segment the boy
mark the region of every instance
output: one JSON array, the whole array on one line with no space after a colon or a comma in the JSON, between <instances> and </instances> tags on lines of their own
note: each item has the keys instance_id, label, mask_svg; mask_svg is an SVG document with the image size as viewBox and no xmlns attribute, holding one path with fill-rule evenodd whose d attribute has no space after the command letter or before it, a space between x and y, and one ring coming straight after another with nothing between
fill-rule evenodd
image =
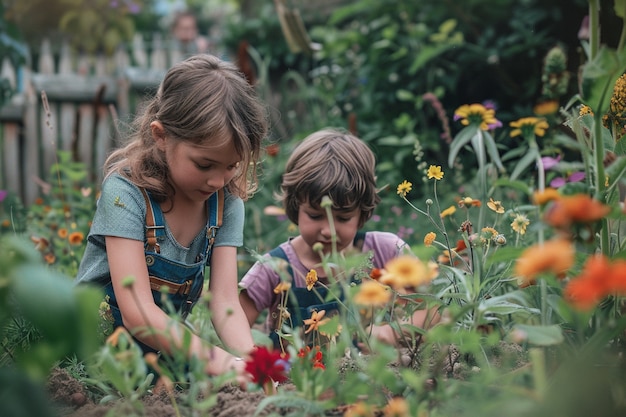
<instances>
[{"instance_id":1,"label":"boy","mask_svg":"<svg viewBox=\"0 0 626 417\"><path fill-rule=\"evenodd\" d=\"M299 234L263 256L267 259L280 257L287 262L291 285L287 307L292 325L299 326L316 311L337 309L336 302L325 302L326 287L330 284L318 250L326 254L331 253L333 244L331 224L322 205L323 196L328 196L332 202L333 226L336 238L336 250L340 253L355 251L368 254L373 268L383 268L387 261L399 255L408 245L394 233L371 231L364 233L358 232L370 218L380 199L376 189L375 156L366 144L358 138L346 132L332 129L324 129L309 135L294 150L288 161L283 175L279 197L289 219L298 226ZM282 280L270 263L257 261L241 280L240 301L251 326L255 323L261 312L269 308L266 324L267 329L276 345L281 315L280 303L281 295L274 290ZM389 325L373 329L372 334L382 340L393 343L395 338ZM307 290L307 274L314 269L318 280L313 286L313 291ZM424 317L414 324L421 327Z\"/></svg>"}]
</instances>

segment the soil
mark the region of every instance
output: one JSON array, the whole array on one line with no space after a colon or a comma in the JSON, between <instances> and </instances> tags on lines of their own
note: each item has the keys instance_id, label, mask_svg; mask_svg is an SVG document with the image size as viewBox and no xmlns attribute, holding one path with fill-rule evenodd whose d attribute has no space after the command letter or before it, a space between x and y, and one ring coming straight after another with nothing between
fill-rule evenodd
<instances>
[{"instance_id":1,"label":"soil","mask_svg":"<svg viewBox=\"0 0 626 417\"><path fill-rule=\"evenodd\" d=\"M138 414L144 417L164 417L193 415L191 410L185 410L180 401L176 401L176 395L172 398L164 391L158 394L147 394L140 399L144 410L138 412L134 410L131 404L122 400L118 400L102 404L93 401L83 384L61 368L55 368L48 379L46 389L48 396L59 416L68 417L103 417L112 412L117 416ZM212 417L253 416L260 402L265 398L265 394L261 392L247 392L234 385L226 385L220 389L217 395L217 403L202 416ZM257 415L264 416L276 411L269 407L263 412Z\"/></svg>"},{"instance_id":2,"label":"soil","mask_svg":"<svg viewBox=\"0 0 626 417\"><path fill-rule=\"evenodd\" d=\"M59 417L98 417L121 416L161 417L202 415L204 417L242 417L287 415L290 410L281 409L271 406L264 407L261 412L256 413L259 405L267 396L261 391L244 391L237 385L225 385L218 391L215 405L199 414L186 405L179 393L174 393L173 398L165 392L147 394L141 398L141 410L134 409L130 403L121 399L102 404L95 397L80 381L71 375L63 368L54 368L48 377L45 389L47 397L55 410L55 415ZM497 366L509 362L508 366L519 368L526 363L525 355L519 345L502 343L494 352L493 364ZM443 374L455 379L464 379L465 374L471 371L470 367L458 361L459 355L454 347L449 347L449 360L439 365L443 367ZM326 411L325 417L333 417L344 416L346 406ZM281 390L296 389L288 382L281 386ZM349 367L349 359L343 366ZM397 367L399 363L389 365Z\"/></svg>"}]
</instances>

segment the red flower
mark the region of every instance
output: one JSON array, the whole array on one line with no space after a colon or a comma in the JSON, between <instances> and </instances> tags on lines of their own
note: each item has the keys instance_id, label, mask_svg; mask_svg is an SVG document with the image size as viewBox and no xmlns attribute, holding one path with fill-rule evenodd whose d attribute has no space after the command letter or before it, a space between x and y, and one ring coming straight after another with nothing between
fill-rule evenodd
<instances>
[{"instance_id":1,"label":"red flower","mask_svg":"<svg viewBox=\"0 0 626 417\"><path fill-rule=\"evenodd\" d=\"M268 350L265 346L260 346L250 353L250 358L246 363L245 370L252 375L253 382L263 386L267 383L272 381L279 382L285 382L288 378L286 374L290 370L289 355L278 350Z\"/></svg>"}]
</instances>

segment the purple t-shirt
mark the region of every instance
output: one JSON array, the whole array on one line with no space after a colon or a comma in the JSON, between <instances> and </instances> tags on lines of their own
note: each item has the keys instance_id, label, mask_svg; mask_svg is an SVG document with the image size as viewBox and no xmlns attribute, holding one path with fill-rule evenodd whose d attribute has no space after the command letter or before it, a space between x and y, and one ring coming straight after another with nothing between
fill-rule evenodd
<instances>
[{"instance_id":1,"label":"purple t-shirt","mask_svg":"<svg viewBox=\"0 0 626 417\"><path fill-rule=\"evenodd\" d=\"M269 253L263 255L263 261L257 261L244 276L239 285L246 290L248 295L253 301L259 312L269 308L268 325L272 322L272 318L279 301L278 295L274 293L274 289L281 281L280 276L273 267ZM403 249L407 246L405 242L393 233L374 231L370 231L365 234L361 252L369 254L373 267L382 269L390 259L398 256ZM306 286L305 278L309 270L300 260L297 256L290 241L280 244L286 255L293 272L294 281L293 286L302 287Z\"/></svg>"}]
</instances>

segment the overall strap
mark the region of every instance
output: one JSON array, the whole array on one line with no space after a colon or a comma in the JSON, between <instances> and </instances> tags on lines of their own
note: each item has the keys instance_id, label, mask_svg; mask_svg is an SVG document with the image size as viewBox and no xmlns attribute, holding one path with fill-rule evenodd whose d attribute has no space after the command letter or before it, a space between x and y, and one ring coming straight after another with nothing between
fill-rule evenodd
<instances>
[{"instance_id":1,"label":"overall strap","mask_svg":"<svg viewBox=\"0 0 626 417\"><path fill-rule=\"evenodd\" d=\"M287 271L293 279L293 270L286 254L284 250L279 246L277 246L269 252L269 256L282 259L286 261L288 266ZM354 246L360 250L362 250L364 241L365 240L365 236L367 232L363 231L358 231L355 236L353 243Z\"/></svg>"},{"instance_id":2,"label":"overall strap","mask_svg":"<svg viewBox=\"0 0 626 417\"><path fill-rule=\"evenodd\" d=\"M220 189L212 195L209 199L207 207L208 211L209 226L207 229L207 234L209 249L213 245L217 231L222 224L224 207L224 189Z\"/></svg>"},{"instance_id":3,"label":"overall strap","mask_svg":"<svg viewBox=\"0 0 626 417\"><path fill-rule=\"evenodd\" d=\"M160 253L160 246L157 238L165 236L165 230L162 212L158 204L151 199L148 193L144 188L140 188L146 204L146 222L145 226L146 230L146 250L158 253Z\"/></svg>"}]
</instances>

